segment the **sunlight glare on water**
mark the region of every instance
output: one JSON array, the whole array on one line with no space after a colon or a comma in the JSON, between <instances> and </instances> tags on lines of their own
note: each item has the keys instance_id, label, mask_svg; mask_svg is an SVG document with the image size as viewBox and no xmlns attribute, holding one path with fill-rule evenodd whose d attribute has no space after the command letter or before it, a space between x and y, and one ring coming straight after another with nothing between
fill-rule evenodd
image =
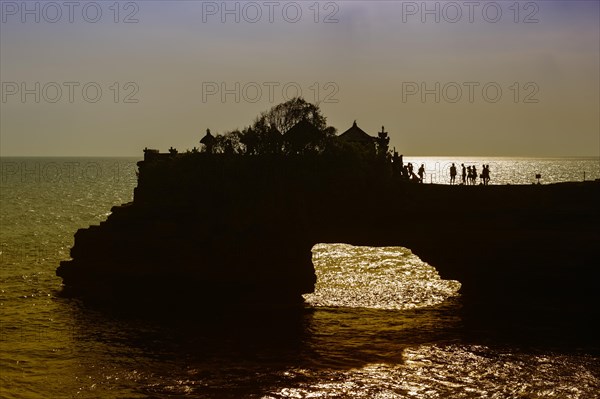
<instances>
[{"instance_id":1,"label":"sunlight glare on water","mask_svg":"<svg viewBox=\"0 0 600 399\"><path fill-rule=\"evenodd\" d=\"M343 244L318 244L313 249L313 261L317 277L316 293L305 295L306 300L311 306L348 307L358 307L382 309L409 309L437 305L449 297L457 295L460 285L459 281L442 280L435 268L422 261L407 248L399 247L360 247Z\"/></svg>"},{"instance_id":2,"label":"sunlight glare on water","mask_svg":"<svg viewBox=\"0 0 600 399\"><path fill-rule=\"evenodd\" d=\"M598 378L593 372L596 360L592 357L573 357L569 355L538 355L507 351L499 352L483 346L450 345L446 346L425 345L404 350L404 361L399 364L371 363L366 366L345 371L334 370L324 371L313 381L308 381L301 387L283 388L263 397L263 399L296 398L363 398L367 399L428 398L559 398L584 399L597 397ZM296 370L292 373L305 375L307 370Z\"/></svg>"}]
</instances>

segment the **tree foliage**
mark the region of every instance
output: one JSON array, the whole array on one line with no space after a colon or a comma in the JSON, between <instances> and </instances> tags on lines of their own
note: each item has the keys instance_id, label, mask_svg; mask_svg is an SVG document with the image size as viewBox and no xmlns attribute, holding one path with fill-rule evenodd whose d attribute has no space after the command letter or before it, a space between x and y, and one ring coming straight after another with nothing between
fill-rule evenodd
<instances>
[{"instance_id":1,"label":"tree foliage","mask_svg":"<svg viewBox=\"0 0 600 399\"><path fill-rule=\"evenodd\" d=\"M268 111L262 113L255 122L255 124L267 125L275 128L280 132L284 134L295 125L302 121L308 121L320 131L326 130L326 119L322 114L318 105L313 104L306 102L302 97L296 97L284 103L279 104L275 106Z\"/></svg>"},{"instance_id":2,"label":"tree foliage","mask_svg":"<svg viewBox=\"0 0 600 399\"><path fill-rule=\"evenodd\" d=\"M311 143L308 147L322 151L324 147L323 143L336 134L336 128L326 125L326 118L322 113L319 106L306 102L302 97L297 97L277 105L259 115L252 124L241 131L236 130L217 136L214 152L224 154L241 153L250 155L269 154L278 154L283 152L286 148L283 135L293 127L301 122L307 122L316 128L319 137L315 140L320 144Z\"/></svg>"}]
</instances>

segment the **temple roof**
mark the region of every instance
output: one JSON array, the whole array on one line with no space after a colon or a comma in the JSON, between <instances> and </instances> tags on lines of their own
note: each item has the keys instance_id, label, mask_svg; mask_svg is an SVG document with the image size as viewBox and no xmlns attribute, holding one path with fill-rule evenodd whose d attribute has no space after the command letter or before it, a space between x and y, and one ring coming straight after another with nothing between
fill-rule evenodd
<instances>
[{"instance_id":1,"label":"temple roof","mask_svg":"<svg viewBox=\"0 0 600 399\"><path fill-rule=\"evenodd\" d=\"M341 141L364 143L372 143L375 137L371 136L357 126L357 124L355 120L351 128L350 128L339 136L338 137Z\"/></svg>"},{"instance_id":2,"label":"temple roof","mask_svg":"<svg viewBox=\"0 0 600 399\"><path fill-rule=\"evenodd\" d=\"M200 141L201 144L208 145L213 144L216 139L215 138L210 132L210 129L207 129L206 134Z\"/></svg>"},{"instance_id":3,"label":"temple roof","mask_svg":"<svg viewBox=\"0 0 600 399\"><path fill-rule=\"evenodd\" d=\"M283 136L286 141L299 144L304 144L312 142L320 139L322 135L320 131L311 123L307 120L303 119L287 131Z\"/></svg>"}]
</instances>

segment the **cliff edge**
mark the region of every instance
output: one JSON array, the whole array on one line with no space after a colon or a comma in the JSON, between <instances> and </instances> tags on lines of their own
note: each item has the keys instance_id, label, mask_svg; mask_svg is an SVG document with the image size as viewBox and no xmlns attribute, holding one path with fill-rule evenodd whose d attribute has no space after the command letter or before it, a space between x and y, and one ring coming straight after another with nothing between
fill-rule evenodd
<instances>
[{"instance_id":1,"label":"cliff edge","mask_svg":"<svg viewBox=\"0 0 600 399\"><path fill-rule=\"evenodd\" d=\"M494 305L497 309L528 306L529 310L560 306L566 312L596 310L600 236L600 182L590 182L521 186L455 186L416 184L398 179L389 163L317 156L243 156L196 153L167 156L139 162L139 180L132 203L114 207L106 222L76 232L70 260L62 262L56 274L63 278L65 292L100 301L142 303L172 299L174 303L193 305L229 303L302 303L302 294L312 292L316 279L311 259L311 247L318 243L342 242L357 245L384 246L393 245L404 246L438 269L442 277L462 282L461 294L472 304Z\"/></svg>"}]
</instances>

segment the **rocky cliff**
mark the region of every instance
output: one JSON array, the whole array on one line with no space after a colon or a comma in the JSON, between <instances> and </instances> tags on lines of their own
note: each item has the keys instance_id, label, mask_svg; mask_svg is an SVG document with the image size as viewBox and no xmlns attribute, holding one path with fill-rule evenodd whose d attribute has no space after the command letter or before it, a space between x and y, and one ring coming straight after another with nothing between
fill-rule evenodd
<instances>
[{"instance_id":1,"label":"rocky cliff","mask_svg":"<svg viewBox=\"0 0 600 399\"><path fill-rule=\"evenodd\" d=\"M311 247L317 243L339 242L372 246L403 245L438 269L443 278L460 280L462 295L474 304L494 305L498 308L527 305L533 310L558 305L567 311L596 308L600 242L600 184L596 182L522 186L454 186L413 184L399 180L389 163L340 158L223 156L206 154L188 154L140 162L138 186L132 203L114 207L106 222L77 231L70 261L62 262L56 273L64 279L65 291L96 300L151 302L168 298L177 303L194 305L244 302L299 303L303 294L314 290L315 276L311 260Z\"/></svg>"}]
</instances>

